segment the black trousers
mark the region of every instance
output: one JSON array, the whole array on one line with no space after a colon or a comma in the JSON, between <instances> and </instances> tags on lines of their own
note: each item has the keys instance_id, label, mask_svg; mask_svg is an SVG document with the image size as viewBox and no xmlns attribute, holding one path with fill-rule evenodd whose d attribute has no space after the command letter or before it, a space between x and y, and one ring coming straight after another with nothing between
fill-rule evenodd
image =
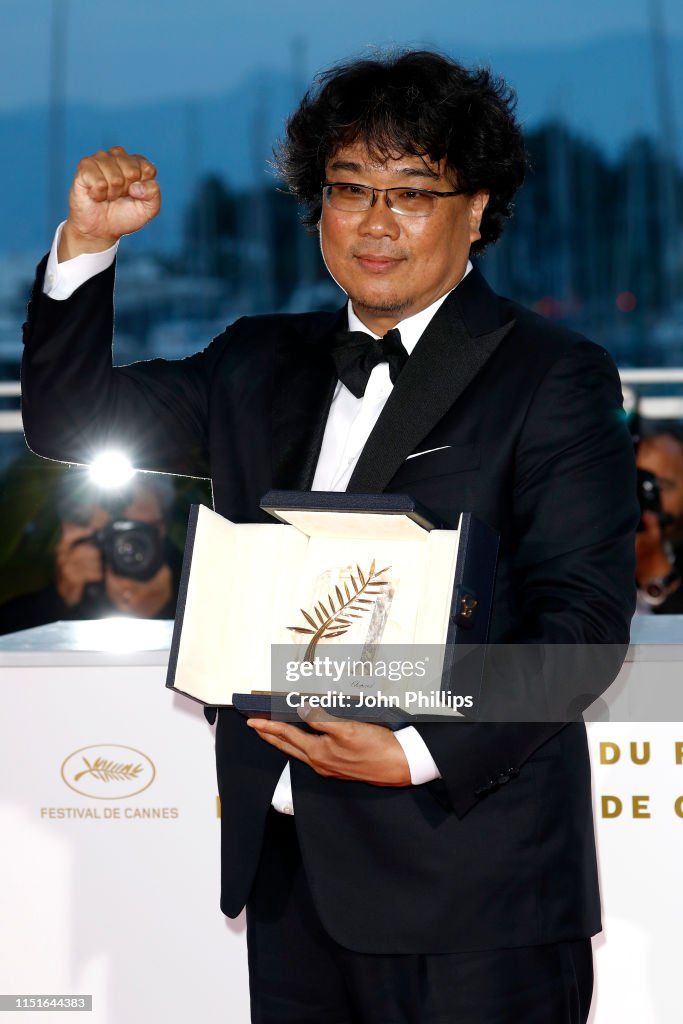
<instances>
[{"instance_id":1,"label":"black trousers","mask_svg":"<svg viewBox=\"0 0 683 1024\"><path fill-rule=\"evenodd\" d=\"M324 930L315 910L302 866L294 819L270 810L259 868L247 907L247 922L252 1024L430 1024L586 1024L593 986L591 939L533 947L437 955L393 955L356 953L337 944Z\"/></svg>"}]
</instances>

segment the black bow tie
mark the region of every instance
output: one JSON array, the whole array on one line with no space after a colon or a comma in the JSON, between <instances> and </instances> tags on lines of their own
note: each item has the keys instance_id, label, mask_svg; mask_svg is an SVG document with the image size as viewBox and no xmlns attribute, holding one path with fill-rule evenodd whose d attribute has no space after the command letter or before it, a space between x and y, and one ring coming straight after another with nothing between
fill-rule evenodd
<instances>
[{"instance_id":1,"label":"black bow tie","mask_svg":"<svg viewBox=\"0 0 683 1024\"><path fill-rule=\"evenodd\" d=\"M356 398L360 398L364 395L370 375L375 366L382 362L388 362L391 381L395 383L408 358L408 354L401 341L400 333L397 328L392 328L382 339L376 339L363 331L342 331L337 336L335 345L331 351L338 377Z\"/></svg>"}]
</instances>

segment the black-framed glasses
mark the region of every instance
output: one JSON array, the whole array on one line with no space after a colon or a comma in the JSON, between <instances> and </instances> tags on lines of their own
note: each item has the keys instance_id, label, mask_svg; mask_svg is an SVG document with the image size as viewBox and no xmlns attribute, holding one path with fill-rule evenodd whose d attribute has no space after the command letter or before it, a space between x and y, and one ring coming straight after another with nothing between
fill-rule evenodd
<instances>
[{"instance_id":1,"label":"black-framed glasses","mask_svg":"<svg viewBox=\"0 0 683 1024\"><path fill-rule=\"evenodd\" d=\"M438 199L466 194L466 190L462 189L444 192L418 188L409 188L402 186L382 189L350 182L324 182L323 187L323 195L327 204L333 208L345 212L364 212L376 204L378 193L384 193L386 205L395 213L408 216L427 217L433 213Z\"/></svg>"}]
</instances>

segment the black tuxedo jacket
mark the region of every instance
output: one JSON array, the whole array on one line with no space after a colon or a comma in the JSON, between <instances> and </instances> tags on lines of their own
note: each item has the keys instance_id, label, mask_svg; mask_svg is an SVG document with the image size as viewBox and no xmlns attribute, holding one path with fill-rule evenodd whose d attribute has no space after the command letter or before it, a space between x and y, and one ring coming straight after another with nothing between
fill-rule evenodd
<instances>
[{"instance_id":1,"label":"black tuxedo jacket","mask_svg":"<svg viewBox=\"0 0 683 1024\"><path fill-rule=\"evenodd\" d=\"M349 490L407 492L454 524L460 511L471 511L501 532L501 545L490 640L532 644L599 644L623 651L634 606L634 532L638 519L633 452L623 418L618 374L605 350L494 294L475 268L442 305L417 345L394 388L357 464ZM296 760L291 765L296 824L306 870L321 918L337 942L359 951L403 953L488 949L575 939L599 931L600 917L587 745L584 724L533 723L424 724L419 726L443 779L400 789L322 778ZM263 316L239 319L202 352L181 361L152 360L111 369L113 267L85 284L68 301L56 302L42 295L43 264L39 267L25 331L22 389L25 433L31 449L49 458L87 463L106 444L125 449L136 467L212 478L215 509L234 521L265 521L258 499L271 488L310 488L336 379L328 350L346 312ZM232 709L219 711L216 750L222 810L222 909L234 917L246 901L258 859L266 813L286 758L261 740ZM620 667L617 655L601 668L601 686L606 687ZM514 696L526 680L512 674L499 682Z\"/></svg>"}]
</instances>

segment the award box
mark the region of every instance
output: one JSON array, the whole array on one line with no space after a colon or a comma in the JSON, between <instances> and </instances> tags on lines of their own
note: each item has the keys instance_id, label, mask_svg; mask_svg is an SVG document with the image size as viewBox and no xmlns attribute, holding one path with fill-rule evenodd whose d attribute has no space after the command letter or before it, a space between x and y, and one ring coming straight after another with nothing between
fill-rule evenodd
<instances>
[{"instance_id":1,"label":"award box","mask_svg":"<svg viewBox=\"0 0 683 1024\"><path fill-rule=\"evenodd\" d=\"M449 689L458 647L486 644L498 546L498 533L471 514L462 513L454 529L409 496L398 494L361 495L338 492L269 491L260 506L274 518L273 523L234 523L201 505L191 509L166 685L208 706L243 706L245 696L253 696L252 707L266 706L269 697L287 692L277 665L313 663L320 658L351 654L377 662L384 656L429 651L435 653L429 670L443 692ZM311 688L302 681L296 690Z\"/></svg>"}]
</instances>

